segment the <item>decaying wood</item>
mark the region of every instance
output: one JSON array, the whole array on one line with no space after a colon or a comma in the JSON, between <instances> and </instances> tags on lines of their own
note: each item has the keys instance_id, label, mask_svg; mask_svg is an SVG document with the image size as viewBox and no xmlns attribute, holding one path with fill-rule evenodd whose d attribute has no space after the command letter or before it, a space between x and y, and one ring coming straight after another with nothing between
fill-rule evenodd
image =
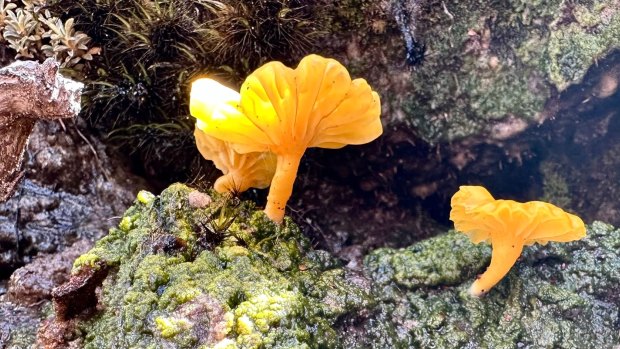
<instances>
[{"instance_id":1,"label":"decaying wood","mask_svg":"<svg viewBox=\"0 0 620 349\"><path fill-rule=\"evenodd\" d=\"M41 64L33 61L19 61L0 69L0 202L6 201L13 194L14 190L22 175L20 168L28 138L37 119L52 119L71 118L77 115L80 110L80 103L82 84L62 77L58 73L58 64L51 58Z\"/></svg>"}]
</instances>

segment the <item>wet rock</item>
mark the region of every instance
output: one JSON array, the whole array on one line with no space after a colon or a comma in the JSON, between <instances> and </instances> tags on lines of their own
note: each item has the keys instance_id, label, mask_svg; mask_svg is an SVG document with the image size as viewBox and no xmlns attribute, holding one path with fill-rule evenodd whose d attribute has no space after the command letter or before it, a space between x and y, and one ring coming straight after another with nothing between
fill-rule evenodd
<instances>
[{"instance_id":1,"label":"wet rock","mask_svg":"<svg viewBox=\"0 0 620 349\"><path fill-rule=\"evenodd\" d=\"M403 121L415 129L420 138L430 143L449 142L466 138L504 138L521 133L529 125L535 125L550 117L565 117L546 113L546 104L557 99L562 91L581 82L589 69L620 46L619 36L620 12L614 1L598 0L576 4L558 0L547 2L507 1L490 3L477 0L461 1L454 3L420 0L401 0L382 2L359 0L338 1L334 35L321 43L342 60L355 76L364 76L383 98L384 115L393 125ZM597 90L597 95L608 95L615 91L615 79L611 76Z\"/></svg>"},{"instance_id":2,"label":"wet rock","mask_svg":"<svg viewBox=\"0 0 620 349\"><path fill-rule=\"evenodd\" d=\"M490 248L483 244L473 245L465 235L454 232L426 239L403 249L381 248L365 256L362 270L346 268L326 251L314 250L288 217L282 226L275 225L245 200L232 206L229 198L211 192L212 204L197 209L190 204L191 189L175 184L150 202L137 203L126 212L120 225L75 262L75 271L90 270L99 263L110 265L110 272L102 284L97 306L90 309L90 315L63 321L57 312L56 320L46 323L39 334L39 342L55 338L51 349L78 344L86 348L138 345L145 348L151 345L175 348L223 347L230 348L280 348L303 347L342 348L479 347L500 348L545 348L610 347L620 339L619 307L620 281L620 230L599 222L588 227L588 237L576 242L529 247L508 275L483 298L472 297L468 290L473 279L486 268L490 259ZM164 250L152 247L165 235L173 235L185 241L183 249ZM215 245L200 244L202 234L223 234L225 238Z\"/></svg>"},{"instance_id":3,"label":"wet rock","mask_svg":"<svg viewBox=\"0 0 620 349\"><path fill-rule=\"evenodd\" d=\"M404 0L385 2L348 0L339 2L337 34L323 42L325 50L343 62L354 76L363 76L381 94L384 135L371 144L334 151L308 151L300 169L298 181L290 203L300 216L294 218L322 247L336 251L341 242L338 232L347 232L346 244L360 244L366 251L377 246L406 246L435 232L427 217L446 224L450 197L462 184L483 184L501 196L522 201L538 200L549 195L541 174L546 159L570 171L563 174L572 203L564 207L580 213L587 221L598 220L618 224L620 206L614 195L598 195L609 186L613 193L619 192L615 150L619 127L617 82L620 78L620 59L618 33L620 13L616 4L607 0L575 4L566 1L540 2L495 2L491 4L475 0L455 3L432 1ZM425 45L426 54L423 60L412 66L407 62L408 54L418 49ZM361 216L366 223L361 230L356 223ZM407 226L417 226L406 235Z\"/></svg>"},{"instance_id":4,"label":"wet rock","mask_svg":"<svg viewBox=\"0 0 620 349\"><path fill-rule=\"evenodd\" d=\"M64 249L80 239L88 239L92 241L106 232L110 224L110 218L118 215L133 201L138 188L145 187L145 183L136 176L128 174L123 165L107 157L105 148L101 143L83 132L81 127L72 122L64 124L55 121L39 122L35 127L29 143L23 168L25 175L16 192L6 203L0 205L0 274L7 275L18 267L30 262L38 253L53 253Z\"/></svg>"},{"instance_id":5,"label":"wet rock","mask_svg":"<svg viewBox=\"0 0 620 349\"><path fill-rule=\"evenodd\" d=\"M74 260L92 245L88 240L82 240L62 252L55 254L41 254L31 263L15 271L9 280L7 294L0 296L0 348L29 348L35 343L37 330L42 324L46 327L56 326L44 343L58 342L58 336L65 338L70 335L73 328L72 323L54 324L49 324L42 322L52 310L51 300L53 288L65 282L69 279L71 269ZM48 348L44 344L42 348Z\"/></svg>"},{"instance_id":6,"label":"wet rock","mask_svg":"<svg viewBox=\"0 0 620 349\"><path fill-rule=\"evenodd\" d=\"M69 279L70 273L74 260L89 249L93 245L85 239L76 243L72 246L61 252L56 254L41 254L34 259L32 263L18 269L11 275L8 285L8 291L5 300L25 306L34 305L42 301L51 299L53 288L59 286L64 283Z\"/></svg>"},{"instance_id":7,"label":"wet rock","mask_svg":"<svg viewBox=\"0 0 620 349\"><path fill-rule=\"evenodd\" d=\"M44 315L40 306L30 306L26 307L2 300L0 296L0 348L29 348L36 342L36 330L39 326Z\"/></svg>"},{"instance_id":8,"label":"wet rock","mask_svg":"<svg viewBox=\"0 0 620 349\"><path fill-rule=\"evenodd\" d=\"M3 282L0 309L5 312L0 316L0 326L10 332L9 341L17 348L27 348L35 342L36 329L51 306L50 298L52 289L68 279L73 260L91 246L95 239L105 234L116 215L124 210L133 200L138 189L146 186L137 176L129 175L121 164L108 158L106 149L95 139L85 134L74 122L62 123L50 121L38 123L33 130L27 150L24 163L25 179L20 183L16 192L8 201L0 205L0 275L8 277L13 272L10 282ZM16 268L32 262L13 273Z\"/></svg>"}]
</instances>

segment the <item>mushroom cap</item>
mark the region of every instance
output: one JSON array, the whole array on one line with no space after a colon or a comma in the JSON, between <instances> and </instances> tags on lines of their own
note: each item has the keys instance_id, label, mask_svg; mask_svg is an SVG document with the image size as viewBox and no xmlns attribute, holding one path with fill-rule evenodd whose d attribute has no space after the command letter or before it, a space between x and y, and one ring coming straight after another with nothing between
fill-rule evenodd
<instances>
[{"instance_id":1,"label":"mushroom cap","mask_svg":"<svg viewBox=\"0 0 620 349\"><path fill-rule=\"evenodd\" d=\"M206 159L213 161L215 167L222 171L224 175L217 179L214 185L216 191L223 193L224 192L237 191L241 192L245 191L251 187L258 188L265 188L269 186L275 172L276 166L276 156L272 153L255 153L239 154L231 147L230 143L225 142L210 136L203 132L197 125L194 132L197 147L202 156Z\"/></svg>"},{"instance_id":2,"label":"mushroom cap","mask_svg":"<svg viewBox=\"0 0 620 349\"><path fill-rule=\"evenodd\" d=\"M255 138L258 142L264 142L269 141L262 135L258 134L248 136L244 129L254 127L250 120L239 110L239 105L241 97L239 93L210 78L201 78L193 81L190 94L190 114L197 119L196 126L206 133L215 138L219 133L226 137L216 137L224 141L243 143L253 142Z\"/></svg>"},{"instance_id":3,"label":"mushroom cap","mask_svg":"<svg viewBox=\"0 0 620 349\"><path fill-rule=\"evenodd\" d=\"M575 215L568 213L556 206L546 202L534 201L522 203L511 200L497 200L478 207L471 211L472 219L478 221L479 231L490 235L492 241L495 234L510 234L517 240L522 241L523 245L530 245L536 242L544 244L550 241L565 242L576 240L585 237L586 231L583 221Z\"/></svg>"},{"instance_id":4,"label":"mushroom cap","mask_svg":"<svg viewBox=\"0 0 620 349\"><path fill-rule=\"evenodd\" d=\"M450 218L455 224L456 229L467 234L474 243L478 243L483 241L487 241L490 237L488 231L482 230L477 222L470 219L470 211L477 207L495 200L491 194L483 187L479 186L461 186L459 190L453 196L451 200L451 205L452 209L450 213Z\"/></svg>"},{"instance_id":5,"label":"mushroom cap","mask_svg":"<svg viewBox=\"0 0 620 349\"><path fill-rule=\"evenodd\" d=\"M455 223L456 229L469 235L474 243L488 240L492 243L500 235L504 241L508 235L514 242L524 245L530 245L536 242L544 244L550 241L564 242L576 240L584 237L586 233L585 225L578 216L571 214L552 204L538 201L522 203L511 200L494 200L485 188L479 187L463 186L452 198L452 210L449 218Z\"/></svg>"},{"instance_id":6,"label":"mushroom cap","mask_svg":"<svg viewBox=\"0 0 620 349\"><path fill-rule=\"evenodd\" d=\"M270 150L278 154L287 153L301 154L309 147L340 148L348 144L362 144L372 141L382 133L382 127L380 119L380 99L364 79L351 79L345 67L335 60L311 54L302 59L295 71L279 62L270 62L259 68L246 79L242 86L237 110L230 110L226 107L208 106L209 100L193 101L194 98L206 98L208 93L198 91L194 94L194 89L204 88L201 82L192 86L191 114L202 121L201 130L213 136L234 143L235 148L239 153L260 152ZM228 117L222 118L212 110L220 111Z\"/></svg>"}]
</instances>

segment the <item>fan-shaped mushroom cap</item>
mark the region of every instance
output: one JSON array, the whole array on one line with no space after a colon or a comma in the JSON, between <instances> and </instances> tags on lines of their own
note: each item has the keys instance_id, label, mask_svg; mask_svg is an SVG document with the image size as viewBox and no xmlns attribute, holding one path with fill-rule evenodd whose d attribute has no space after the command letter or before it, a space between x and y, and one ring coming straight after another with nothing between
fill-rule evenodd
<instances>
[{"instance_id":1,"label":"fan-shaped mushroom cap","mask_svg":"<svg viewBox=\"0 0 620 349\"><path fill-rule=\"evenodd\" d=\"M259 68L248 77L241 88L238 110L228 110L227 106L234 104L226 102L226 106L221 108L212 105L214 100L208 92L194 90L204 90L212 88L211 84L197 80L192 87L192 97L190 103L191 113L204 123L203 131L215 137L235 144L235 149L242 153L271 150L277 154L292 152L303 153L307 147L339 148L349 144L362 144L372 141L382 133L382 127L380 119L380 99L364 79L351 79L345 67L335 60L315 55L310 55L302 59L295 71L279 62L270 62ZM221 111L229 117L220 117L213 110Z\"/></svg>"},{"instance_id":2,"label":"fan-shaped mushroom cap","mask_svg":"<svg viewBox=\"0 0 620 349\"><path fill-rule=\"evenodd\" d=\"M215 190L221 193L236 191L243 192L251 187L258 188L264 188L268 187L274 174L276 166L276 158L274 154L270 153L254 153L240 154L234 151L229 143L220 140L210 136L201 131L197 124L194 134L199 152L206 159L213 161L214 164L224 175L218 178L214 185Z\"/></svg>"},{"instance_id":3,"label":"fan-shaped mushroom cap","mask_svg":"<svg viewBox=\"0 0 620 349\"><path fill-rule=\"evenodd\" d=\"M452 209L450 219L454 221L456 229L469 235L473 242L490 241L493 249L491 263L485 272L475 281L470 290L472 294L479 296L487 292L506 275L521 253L523 246L537 242L545 245L548 241L565 242L576 240L585 237L586 231L583 221L578 217L548 203L537 201L522 203L510 200L493 200L492 196L482 187L463 186L452 198Z\"/></svg>"},{"instance_id":4,"label":"fan-shaped mushroom cap","mask_svg":"<svg viewBox=\"0 0 620 349\"><path fill-rule=\"evenodd\" d=\"M279 62L270 62L259 68L249 76L242 85L239 99L230 92L223 93L222 97L209 91L216 88L211 81L197 81L193 84L190 104L191 114L200 120L199 125L202 131L221 140L230 142L237 152L242 153L271 151L277 155L277 169L272 181L265 212L273 221L282 222L286 204L291 194L300 160L307 147L339 148L349 144L362 144L372 141L383 132L380 118L380 99L364 79L351 80L346 68L335 60L313 55L304 57L294 71Z\"/></svg>"}]
</instances>

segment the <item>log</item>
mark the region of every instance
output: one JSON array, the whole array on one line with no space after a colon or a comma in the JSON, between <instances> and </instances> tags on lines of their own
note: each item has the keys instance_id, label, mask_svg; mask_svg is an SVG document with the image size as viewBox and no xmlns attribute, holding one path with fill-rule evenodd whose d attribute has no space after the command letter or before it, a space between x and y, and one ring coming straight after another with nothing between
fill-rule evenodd
<instances>
[{"instance_id":1,"label":"log","mask_svg":"<svg viewBox=\"0 0 620 349\"><path fill-rule=\"evenodd\" d=\"M4 202L13 195L15 188L22 176L21 166L28 139L36 121L41 120L49 120L75 117L80 112L80 101L83 84L63 77L58 72L59 66L53 59L49 59L42 63L31 61L18 61L0 69L0 202Z\"/></svg>"}]
</instances>

